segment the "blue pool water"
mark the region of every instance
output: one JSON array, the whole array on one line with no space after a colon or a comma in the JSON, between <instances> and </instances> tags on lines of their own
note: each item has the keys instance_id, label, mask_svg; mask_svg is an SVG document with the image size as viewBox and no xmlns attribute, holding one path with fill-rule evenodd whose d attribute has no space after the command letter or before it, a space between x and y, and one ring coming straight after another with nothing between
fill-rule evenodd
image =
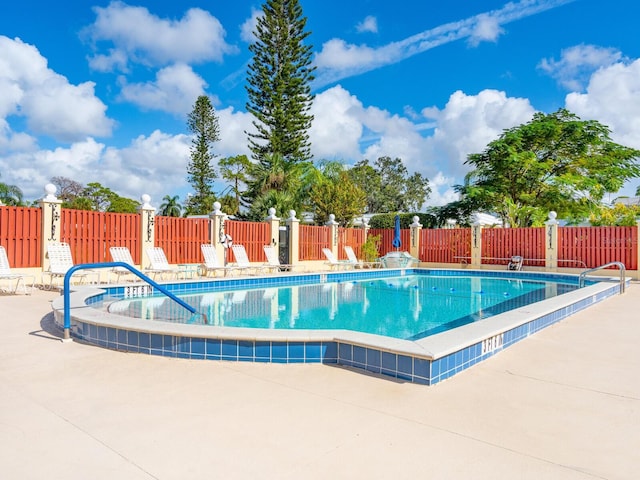
<instances>
[{"instance_id":1,"label":"blue pool water","mask_svg":"<svg viewBox=\"0 0 640 480\"><path fill-rule=\"evenodd\" d=\"M402 339L415 340L562 294L576 289L578 285L541 280L468 276L407 275L395 277L264 288L250 288L181 295L183 299L205 316L195 317L167 297L150 297L115 301L109 305L109 311L138 318L184 323L205 323L217 326L277 329L345 329Z\"/></svg>"}]
</instances>

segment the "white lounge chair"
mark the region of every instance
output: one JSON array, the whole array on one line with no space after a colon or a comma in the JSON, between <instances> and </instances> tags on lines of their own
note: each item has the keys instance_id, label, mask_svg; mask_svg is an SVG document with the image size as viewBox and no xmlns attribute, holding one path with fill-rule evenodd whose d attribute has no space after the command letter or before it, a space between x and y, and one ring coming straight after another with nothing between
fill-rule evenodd
<instances>
[{"instance_id":1,"label":"white lounge chair","mask_svg":"<svg viewBox=\"0 0 640 480\"><path fill-rule=\"evenodd\" d=\"M146 251L149 258L150 266L144 271L153 275L154 280L159 273L162 279L164 279L165 274L169 274L177 278L179 277L180 271L175 267L169 264L165 254L161 247L150 247L146 249Z\"/></svg>"},{"instance_id":2,"label":"white lounge chair","mask_svg":"<svg viewBox=\"0 0 640 480\"><path fill-rule=\"evenodd\" d=\"M133 259L129 250L127 247L119 246L110 247L110 254L114 262L120 262L125 263L132 266L132 267L137 268L134 263ZM131 274L131 272L125 268L121 267L116 267L112 269L112 272L116 274L118 278L118 282L120 281L120 277L124 275Z\"/></svg>"},{"instance_id":3,"label":"white lounge chair","mask_svg":"<svg viewBox=\"0 0 640 480\"><path fill-rule=\"evenodd\" d=\"M244 269L250 274L252 269L256 274L261 273L265 273L266 270L268 270L268 266L263 264L253 264L250 262L244 245L235 244L230 248L232 248L236 262L237 266Z\"/></svg>"},{"instance_id":4,"label":"white lounge chair","mask_svg":"<svg viewBox=\"0 0 640 480\"><path fill-rule=\"evenodd\" d=\"M35 281L35 276L31 275L27 275L15 272L12 271L10 266L5 248L0 245L0 279L16 280L16 284L13 293L17 293L18 288L21 283L24 294L30 294L34 287ZM31 278L30 292L28 292L26 286L26 278Z\"/></svg>"},{"instance_id":5,"label":"white lounge chair","mask_svg":"<svg viewBox=\"0 0 640 480\"><path fill-rule=\"evenodd\" d=\"M265 245L263 247L267 261L268 268L272 269L276 272L283 271L291 271L297 266L290 264L282 264L279 259L278 253L273 245Z\"/></svg>"},{"instance_id":6,"label":"white lounge chair","mask_svg":"<svg viewBox=\"0 0 640 480\"><path fill-rule=\"evenodd\" d=\"M47 252L49 260L49 269L43 275L49 275L50 279L48 288L52 288L53 284L54 278L63 278L71 267L75 267L70 247L67 243L62 242L60 243L47 243ZM96 283L100 283L100 272L88 269L75 272L73 273L80 278L80 283L83 283L88 276L92 275L96 275Z\"/></svg>"},{"instance_id":7,"label":"white lounge chair","mask_svg":"<svg viewBox=\"0 0 640 480\"><path fill-rule=\"evenodd\" d=\"M330 249L326 248L321 249L327 260L327 264L333 269L339 270L342 269L352 269L356 267L350 262L338 260Z\"/></svg>"},{"instance_id":8,"label":"white lounge chair","mask_svg":"<svg viewBox=\"0 0 640 480\"><path fill-rule=\"evenodd\" d=\"M210 244L201 244L201 250L204 258L204 262L200 267L205 276L212 271L215 277L216 272L222 272L225 276L229 273L240 272L244 269L233 266L224 266L219 264L215 246Z\"/></svg>"},{"instance_id":9,"label":"white lounge chair","mask_svg":"<svg viewBox=\"0 0 640 480\"><path fill-rule=\"evenodd\" d=\"M370 262L366 262L357 258L351 246L344 246L344 250L347 256L349 262L353 264L355 268L377 268L381 267L381 261Z\"/></svg>"}]
</instances>

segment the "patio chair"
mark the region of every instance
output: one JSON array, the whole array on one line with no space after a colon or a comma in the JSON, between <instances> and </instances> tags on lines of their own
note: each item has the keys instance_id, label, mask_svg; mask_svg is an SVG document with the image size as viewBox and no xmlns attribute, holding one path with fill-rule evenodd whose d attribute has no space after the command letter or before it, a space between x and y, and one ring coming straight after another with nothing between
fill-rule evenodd
<instances>
[{"instance_id":1,"label":"patio chair","mask_svg":"<svg viewBox=\"0 0 640 480\"><path fill-rule=\"evenodd\" d=\"M508 264L508 270L519 271L522 269L523 263L524 260L522 256L512 256Z\"/></svg>"},{"instance_id":2,"label":"patio chair","mask_svg":"<svg viewBox=\"0 0 640 480\"><path fill-rule=\"evenodd\" d=\"M212 271L215 277L216 272L222 272L225 277L228 273L239 272L245 269L234 266L224 266L219 264L215 246L210 244L201 244L201 250L204 258L204 262L200 267L205 276Z\"/></svg>"},{"instance_id":3,"label":"patio chair","mask_svg":"<svg viewBox=\"0 0 640 480\"><path fill-rule=\"evenodd\" d=\"M250 262L244 245L233 244L231 248L232 248L236 261L236 265L241 268L246 269L248 274L252 270L257 274L261 272L264 273L269 269L268 265L261 265L253 264Z\"/></svg>"},{"instance_id":4,"label":"patio chair","mask_svg":"<svg viewBox=\"0 0 640 480\"><path fill-rule=\"evenodd\" d=\"M276 272L283 271L292 271L296 266L292 264L282 264L279 259L278 253L273 245L265 245L263 247L267 261L268 268L272 269Z\"/></svg>"},{"instance_id":5,"label":"patio chair","mask_svg":"<svg viewBox=\"0 0 640 480\"><path fill-rule=\"evenodd\" d=\"M381 267L381 262L379 261L370 262L366 262L360 259L358 259L352 247L350 246L344 246L344 250L347 256L349 262L353 264L355 268L377 268Z\"/></svg>"},{"instance_id":6,"label":"patio chair","mask_svg":"<svg viewBox=\"0 0 640 480\"><path fill-rule=\"evenodd\" d=\"M149 273L153 275L154 280L159 273L162 280L165 274L171 274L175 278L179 278L180 271L175 267L169 264L165 254L161 247L148 247L146 251L149 258L150 266L145 269L145 273Z\"/></svg>"},{"instance_id":7,"label":"patio chair","mask_svg":"<svg viewBox=\"0 0 640 480\"><path fill-rule=\"evenodd\" d=\"M334 269L338 270L343 269L353 269L355 268L354 264L348 261L342 261L337 259L331 250L327 248L323 248L322 250L327 260L326 264L328 264L332 270Z\"/></svg>"},{"instance_id":8,"label":"patio chair","mask_svg":"<svg viewBox=\"0 0 640 480\"><path fill-rule=\"evenodd\" d=\"M22 283L22 289L25 295L30 294L34 287L35 281L35 276L18 273L11 270L6 252L4 246L0 246L0 279L12 280L16 280L16 283L12 293L17 293L18 288ZM26 286L26 278L32 278L30 290L28 293Z\"/></svg>"},{"instance_id":9,"label":"patio chair","mask_svg":"<svg viewBox=\"0 0 640 480\"><path fill-rule=\"evenodd\" d=\"M120 262L125 263L132 266L132 267L137 268L134 262L128 247L118 246L110 247L110 254L114 262ZM120 281L120 277L124 275L131 274L131 272L125 268L121 267L113 267L112 272L116 274L118 278L118 282Z\"/></svg>"},{"instance_id":10,"label":"patio chair","mask_svg":"<svg viewBox=\"0 0 640 480\"><path fill-rule=\"evenodd\" d=\"M63 242L59 243L47 243L47 252L49 260L49 269L42 274L50 276L49 289L53 288L53 282L55 278L64 278L69 269L75 266L70 247L67 243ZM100 283L100 271L86 269L75 272L73 274L80 278L80 283L83 283L88 276L92 275L96 275L96 283Z\"/></svg>"}]
</instances>

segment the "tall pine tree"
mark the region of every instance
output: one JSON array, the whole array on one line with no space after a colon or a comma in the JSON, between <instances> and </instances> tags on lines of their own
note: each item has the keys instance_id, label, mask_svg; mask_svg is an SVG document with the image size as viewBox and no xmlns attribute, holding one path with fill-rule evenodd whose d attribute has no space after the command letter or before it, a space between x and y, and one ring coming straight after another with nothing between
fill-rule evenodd
<instances>
[{"instance_id":1,"label":"tall pine tree","mask_svg":"<svg viewBox=\"0 0 640 480\"><path fill-rule=\"evenodd\" d=\"M202 215L211 212L215 197L212 184L217 176L213 163L214 155L211 150L212 144L219 140L219 130L218 119L209 98L201 94L197 99L192 111L188 117L187 125L189 130L193 135L189 164L187 169L188 180L196 193L188 199L186 210L188 214Z\"/></svg>"},{"instance_id":2,"label":"tall pine tree","mask_svg":"<svg viewBox=\"0 0 640 480\"><path fill-rule=\"evenodd\" d=\"M263 7L263 15L258 18L255 33L256 40L249 48L253 55L253 59L249 66L247 91L249 100L245 108L256 118L253 122L256 131L248 134L250 147L254 159L263 162L268 155L281 155L287 161L303 161L311 158L308 133L313 117L309 112L313 99L309 84L313 79L312 46L303 44L311 32L305 32L306 21L298 0L267 0Z\"/></svg>"}]
</instances>

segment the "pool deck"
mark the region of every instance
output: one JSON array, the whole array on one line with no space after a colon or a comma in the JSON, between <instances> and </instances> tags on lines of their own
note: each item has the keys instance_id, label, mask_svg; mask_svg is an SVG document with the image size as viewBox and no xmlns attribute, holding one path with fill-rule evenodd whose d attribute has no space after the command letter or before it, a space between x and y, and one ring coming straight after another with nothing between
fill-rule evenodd
<instances>
[{"instance_id":1,"label":"pool deck","mask_svg":"<svg viewBox=\"0 0 640 480\"><path fill-rule=\"evenodd\" d=\"M432 387L413 384L335 366L307 364L283 365L202 361L117 352L73 342L63 343L53 327L50 302L59 294L37 290L33 295L0 295L0 319L4 333L0 339L0 477L8 479L162 479L212 478L237 479L377 479L400 478L459 479L640 479L640 283L633 282L625 294L603 301Z\"/></svg>"}]
</instances>

